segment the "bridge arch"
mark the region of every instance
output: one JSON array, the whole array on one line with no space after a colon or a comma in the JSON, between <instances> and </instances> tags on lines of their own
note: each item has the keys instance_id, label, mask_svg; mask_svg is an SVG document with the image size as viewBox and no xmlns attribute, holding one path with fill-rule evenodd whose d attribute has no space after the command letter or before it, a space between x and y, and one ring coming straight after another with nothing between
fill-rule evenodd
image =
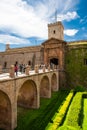
<instances>
[{"instance_id":1,"label":"bridge arch","mask_svg":"<svg viewBox=\"0 0 87 130\"><path fill-rule=\"evenodd\" d=\"M50 82L48 76L43 76L42 80L41 78L40 87L40 97L42 97L49 98L50 96Z\"/></svg>"},{"instance_id":2,"label":"bridge arch","mask_svg":"<svg viewBox=\"0 0 87 130\"><path fill-rule=\"evenodd\" d=\"M22 107L29 108L36 108L37 106L37 94L38 96L37 91L37 87L34 81L29 79L30 80L28 80L24 82L19 90L17 100L18 105Z\"/></svg>"},{"instance_id":3,"label":"bridge arch","mask_svg":"<svg viewBox=\"0 0 87 130\"><path fill-rule=\"evenodd\" d=\"M51 91L57 91L58 89L57 80L57 76L54 72L51 78Z\"/></svg>"},{"instance_id":4,"label":"bridge arch","mask_svg":"<svg viewBox=\"0 0 87 130\"><path fill-rule=\"evenodd\" d=\"M11 102L7 94L1 90L0 91L0 129L11 130L11 124L12 126L11 122L12 124L11 119L12 113L11 106Z\"/></svg>"}]
</instances>

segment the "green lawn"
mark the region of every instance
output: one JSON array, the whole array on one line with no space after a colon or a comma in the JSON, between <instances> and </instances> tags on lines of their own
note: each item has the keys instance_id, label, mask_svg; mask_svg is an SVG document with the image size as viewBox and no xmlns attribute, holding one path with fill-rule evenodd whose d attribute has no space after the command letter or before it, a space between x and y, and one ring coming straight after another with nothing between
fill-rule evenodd
<instances>
[{"instance_id":1,"label":"green lawn","mask_svg":"<svg viewBox=\"0 0 87 130\"><path fill-rule=\"evenodd\" d=\"M48 123L51 119L56 111L64 100L68 94L70 92L66 91L61 91L57 92L53 92L52 94L52 97L49 99L41 98L40 108L38 109L28 109L18 108L18 127L14 130L45 130L45 126L46 127Z\"/></svg>"},{"instance_id":2,"label":"green lawn","mask_svg":"<svg viewBox=\"0 0 87 130\"><path fill-rule=\"evenodd\" d=\"M83 112L84 116L83 123L83 130L87 130L87 98L84 98L84 103L83 107L84 105Z\"/></svg>"}]
</instances>

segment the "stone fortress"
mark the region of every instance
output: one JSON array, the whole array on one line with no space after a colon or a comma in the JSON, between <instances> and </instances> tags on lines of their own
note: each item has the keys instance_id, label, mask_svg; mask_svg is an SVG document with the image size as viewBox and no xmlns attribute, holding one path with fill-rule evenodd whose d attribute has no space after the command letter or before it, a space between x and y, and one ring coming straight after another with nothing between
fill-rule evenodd
<instances>
[{"instance_id":1,"label":"stone fortress","mask_svg":"<svg viewBox=\"0 0 87 130\"><path fill-rule=\"evenodd\" d=\"M63 89L67 88L70 89L77 86L83 86L87 89L87 41L82 41L68 42L64 41L64 36L63 31L64 33L64 28L61 22L55 22L57 23L48 24L48 39L39 46L35 46L20 48L10 48L9 44L6 45L6 49L5 52L0 52L0 65L1 65L4 72L7 72L11 65L16 64L14 63L23 64L27 65L25 64L31 65L32 69L33 69L36 64L41 65L45 64L47 67L50 63L50 66L54 68L55 67L54 71L51 71L46 73L42 73L31 75L27 75L23 77L18 77L9 79L1 80L0 83L0 126L1 128L5 128L7 130L13 130L17 125L17 104L24 107L33 108L39 108L40 106L40 97L46 97L50 98L51 96L51 91L57 91L62 88Z\"/></svg>"},{"instance_id":2,"label":"stone fortress","mask_svg":"<svg viewBox=\"0 0 87 130\"><path fill-rule=\"evenodd\" d=\"M27 64L32 66L33 69L36 64L40 65L44 63L47 67L50 63L50 65L54 66L60 70L60 85L61 87L70 86L82 85L87 86L87 80L83 81L84 77L86 76L85 72L87 68L87 55L86 57L87 49L87 41L85 40L72 42L68 42L64 41L64 28L61 22L59 21L54 23L48 24L48 39L40 45L38 46L34 46L19 48L10 48L10 45L8 44L7 43L5 52L0 52L0 64L4 70L7 68L9 68L11 65L16 63L21 64Z\"/></svg>"},{"instance_id":3,"label":"stone fortress","mask_svg":"<svg viewBox=\"0 0 87 130\"><path fill-rule=\"evenodd\" d=\"M38 46L32 46L20 48L10 48L10 45L8 44L7 43L5 52L0 52L0 65L2 66L3 70L8 69L11 65L16 63L21 64L25 64L31 65L32 69L33 69L36 64L41 65L41 64L45 64L47 66L50 64L52 68L54 66L60 70L60 87L70 86L83 85L86 87L87 85L87 78L84 82L84 78L86 77L87 63L87 41L85 40L80 41L68 42L64 41L64 28L61 22L59 21L54 23L48 24L48 39L40 45Z\"/></svg>"},{"instance_id":4,"label":"stone fortress","mask_svg":"<svg viewBox=\"0 0 87 130\"><path fill-rule=\"evenodd\" d=\"M4 68L9 68L10 65L15 64L15 62L18 62L18 64L28 64L32 66L33 68L35 64L43 64L47 65L52 62L53 63L58 65L63 68L64 64L62 59L64 58L64 50L65 50L64 48L66 44L66 42L62 40L65 38L63 38L64 36L63 32L64 28L61 22L55 22L57 23L49 24L48 25L48 40L43 43L39 46L35 46L19 48L10 48L9 44L6 45L6 51L4 52L0 52L0 63L3 67Z\"/></svg>"},{"instance_id":5,"label":"stone fortress","mask_svg":"<svg viewBox=\"0 0 87 130\"><path fill-rule=\"evenodd\" d=\"M24 64L27 65L25 64L31 65L32 69L37 63L38 65L43 64L41 65L45 64L47 67L50 63L50 65L54 65L58 68L63 69L64 67L64 63L65 49L66 43L67 42L63 41L64 37L63 30L64 32L64 28L61 22L55 22L57 23L49 24L48 25L48 40L43 43L39 46L35 46L19 48L10 48L9 44L6 45L6 51L4 52L0 52L0 63L2 66L3 70L8 69L9 69L10 66L16 63L20 64Z\"/></svg>"}]
</instances>

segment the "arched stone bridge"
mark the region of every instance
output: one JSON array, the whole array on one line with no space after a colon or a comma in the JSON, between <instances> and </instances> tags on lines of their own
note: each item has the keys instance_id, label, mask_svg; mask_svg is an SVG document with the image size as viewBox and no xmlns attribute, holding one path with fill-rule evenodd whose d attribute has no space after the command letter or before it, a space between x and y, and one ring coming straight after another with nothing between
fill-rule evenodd
<instances>
[{"instance_id":1,"label":"arched stone bridge","mask_svg":"<svg viewBox=\"0 0 87 130\"><path fill-rule=\"evenodd\" d=\"M14 130L14 129L17 125L17 105L24 107L31 108L39 108L40 106L40 97L52 98L51 97L51 92L54 91L58 91L59 85L59 75L57 70L53 71L42 73L35 74L27 76L12 78L0 80L0 128L8 130Z\"/></svg>"}]
</instances>

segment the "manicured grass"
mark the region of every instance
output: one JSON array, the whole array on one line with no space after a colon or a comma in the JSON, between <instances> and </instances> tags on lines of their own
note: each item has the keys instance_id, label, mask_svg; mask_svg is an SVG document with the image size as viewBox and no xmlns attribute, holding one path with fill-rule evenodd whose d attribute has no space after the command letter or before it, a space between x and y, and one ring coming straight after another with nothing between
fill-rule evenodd
<instances>
[{"instance_id":1,"label":"manicured grass","mask_svg":"<svg viewBox=\"0 0 87 130\"><path fill-rule=\"evenodd\" d=\"M84 117L83 122L83 130L87 130L87 98L84 98L84 103L83 107L84 105L83 112Z\"/></svg>"},{"instance_id":2,"label":"manicured grass","mask_svg":"<svg viewBox=\"0 0 87 130\"><path fill-rule=\"evenodd\" d=\"M70 91L61 91L57 92L53 92L52 94L52 97L49 99L47 99L41 98L41 104L39 109L26 109L18 108L18 127L14 130L45 130L45 128L50 121L56 111L57 111L61 104L65 99L69 92Z\"/></svg>"}]
</instances>

